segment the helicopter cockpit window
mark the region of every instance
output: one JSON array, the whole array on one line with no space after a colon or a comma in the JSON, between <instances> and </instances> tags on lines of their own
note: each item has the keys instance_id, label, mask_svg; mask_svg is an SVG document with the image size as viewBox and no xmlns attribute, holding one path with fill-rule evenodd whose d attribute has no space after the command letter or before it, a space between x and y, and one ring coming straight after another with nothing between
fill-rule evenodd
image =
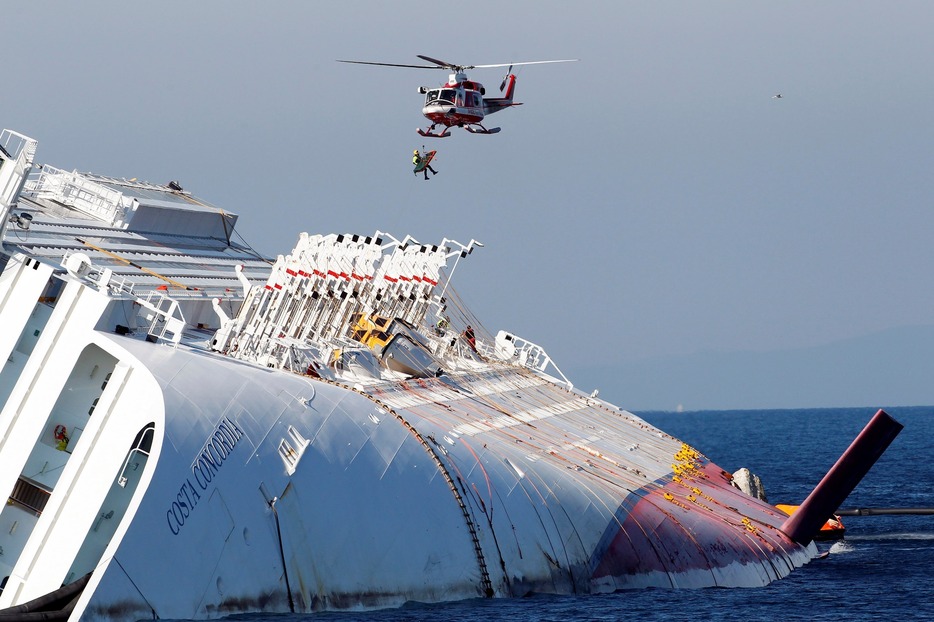
<instances>
[{"instance_id":1,"label":"helicopter cockpit window","mask_svg":"<svg viewBox=\"0 0 934 622\"><path fill-rule=\"evenodd\" d=\"M437 89L433 90L428 90L426 97L426 103L430 103L437 100L439 97L440 90Z\"/></svg>"},{"instance_id":2,"label":"helicopter cockpit window","mask_svg":"<svg viewBox=\"0 0 934 622\"><path fill-rule=\"evenodd\" d=\"M456 91L452 89L443 89L440 93L440 99L449 103L453 104L455 100L455 95Z\"/></svg>"}]
</instances>

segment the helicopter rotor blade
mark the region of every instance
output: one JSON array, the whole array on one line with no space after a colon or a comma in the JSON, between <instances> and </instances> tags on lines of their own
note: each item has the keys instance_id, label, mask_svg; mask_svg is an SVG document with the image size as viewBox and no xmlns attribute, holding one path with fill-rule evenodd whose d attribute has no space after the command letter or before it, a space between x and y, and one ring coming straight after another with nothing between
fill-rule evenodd
<instances>
[{"instance_id":1,"label":"helicopter rotor blade","mask_svg":"<svg viewBox=\"0 0 934 622\"><path fill-rule=\"evenodd\" d=\"M337 60L337 62L356 64L396 67L412 68L435 69L444 69L445 67L430 65L397 64L393 63L372 62L366 61L342 60Z\"/></svg>"},{"instance_id":2,"label":"helicopter rotor blade","mask_svg":"<svg viewBox=\"0 0 934 622\"><path fill-rule=\"evenodd\" d=\"M554 60L532 61L518 62L495 64L475 65L466 68L490 68L522 65L545 64L556 63L577 62L581 59L563 59L559 60Z\"/></svg>"},{"instance_id":3,"label":"helicopter rotor blade","mask_svg":"<svg viewBox=\"0 0 934 622\"><path fill-rule=\"evenodd\" d=\"M432 65L425 65L405 64L365 61L345 60L338 60L336 62L381 66L410 68L431 69L445 69L455 71L462 71L479 68L485 68L510 67L521 65L546 64L555 63L576 62L580 59L545 60L541 61L530 61L494 64L470 65L458 65L423 55L416 55L420 58L434 64Z\"/></svg>"},{"instance_id":4,"label":"helicopter rotor blade","mask_svg":"<svg viewBox=\"0 0 934 622\"><path fill-rule=\"evenodd\" d=\"M416 55L420 58L429 62L435 63L440 68L448 69L454 71L460 71L474 68L474 66L468 65L458 65L437 59L422 55Z\"/></svg>"}]
</instances>

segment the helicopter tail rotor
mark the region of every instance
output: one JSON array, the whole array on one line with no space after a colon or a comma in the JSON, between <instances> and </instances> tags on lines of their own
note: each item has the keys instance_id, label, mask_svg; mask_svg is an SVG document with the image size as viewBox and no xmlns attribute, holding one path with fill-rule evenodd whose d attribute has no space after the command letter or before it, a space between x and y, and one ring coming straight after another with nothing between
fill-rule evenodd
<instances>
[{"instance_id":1,"label":"helicopter tail rotor","mask_svg":"<svg viewBox=\"0 0 934 622\"><path fill-rule=\"evenodd\" d=\"M499 88L500 92L501 92L505 89L508 78L512 70L513 67L514 66L510 64L503 79Z\"/></svg>"}]
</instances>

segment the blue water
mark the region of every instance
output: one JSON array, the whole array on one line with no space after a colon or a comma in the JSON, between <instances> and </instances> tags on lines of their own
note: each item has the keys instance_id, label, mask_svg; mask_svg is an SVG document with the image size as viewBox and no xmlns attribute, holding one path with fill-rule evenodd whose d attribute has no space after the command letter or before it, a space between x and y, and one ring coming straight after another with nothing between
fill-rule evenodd
<instances>
[{"instance_id":1,"label":"blue water","mask_svg":"<svg viewBox=\"0 0 934 622\"><path fill-rule=\"evenodd\" d=\"M539 596L521 599L474 600L438 605L411 605L400 609L363 613L333 613L306 615L248 615L229 618L254 622L293 622L301 620L325 622L468 622L491 621L518 622L544 621L565 622L609 620L712 620L761 621L870 619L877 620L934 620L934 587L930 586L934 567L934 516L871 516L843 518L847 531L845 541L820 546L831 554L792 573L788 578L756 589L636 590L607 595L572 597ZM745 466L762 478L770 503L800 503L874 414L877 408L715 411L676 413L637 413L645 419L698 449L721 467L731 472ZM934 437L934 407L885 408L905 428L842 507L934 507L934 462L931 441Z\"/></svg>"}]
</instances>

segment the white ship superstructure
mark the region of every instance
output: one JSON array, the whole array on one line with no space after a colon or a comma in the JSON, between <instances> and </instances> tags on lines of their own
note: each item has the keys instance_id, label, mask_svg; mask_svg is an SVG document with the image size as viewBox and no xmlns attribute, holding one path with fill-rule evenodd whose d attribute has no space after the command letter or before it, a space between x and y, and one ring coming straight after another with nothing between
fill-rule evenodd
<instances>
[{"instance_id":1,"label":"white ship superstructure","mask_svg":"<svg viewBox=\"0 0 934 622\"><path fill-rule=\"evenodd\" d=\"M234 233L237 216L194 197L177 182L161 185L61 170L35 162L36 140L7 130L0 137L0 203L5 260L0 283L0 487L9 497L0 514L0 609L53 599L73 619L213 618L249 611L297 611L396 606L409 601L612 591L632 587L760 586L784 576L814 556L815 546L796 543L780 530L785 514L731 487L729 476L696 451L622 409L575 389L541 347L510 332L487 333L458 299L449 282L454 267L480 244L445 239L432 245L384 233L300 236L293 252L272 262L254 252Z\"/></svg>"}]
</instances>

